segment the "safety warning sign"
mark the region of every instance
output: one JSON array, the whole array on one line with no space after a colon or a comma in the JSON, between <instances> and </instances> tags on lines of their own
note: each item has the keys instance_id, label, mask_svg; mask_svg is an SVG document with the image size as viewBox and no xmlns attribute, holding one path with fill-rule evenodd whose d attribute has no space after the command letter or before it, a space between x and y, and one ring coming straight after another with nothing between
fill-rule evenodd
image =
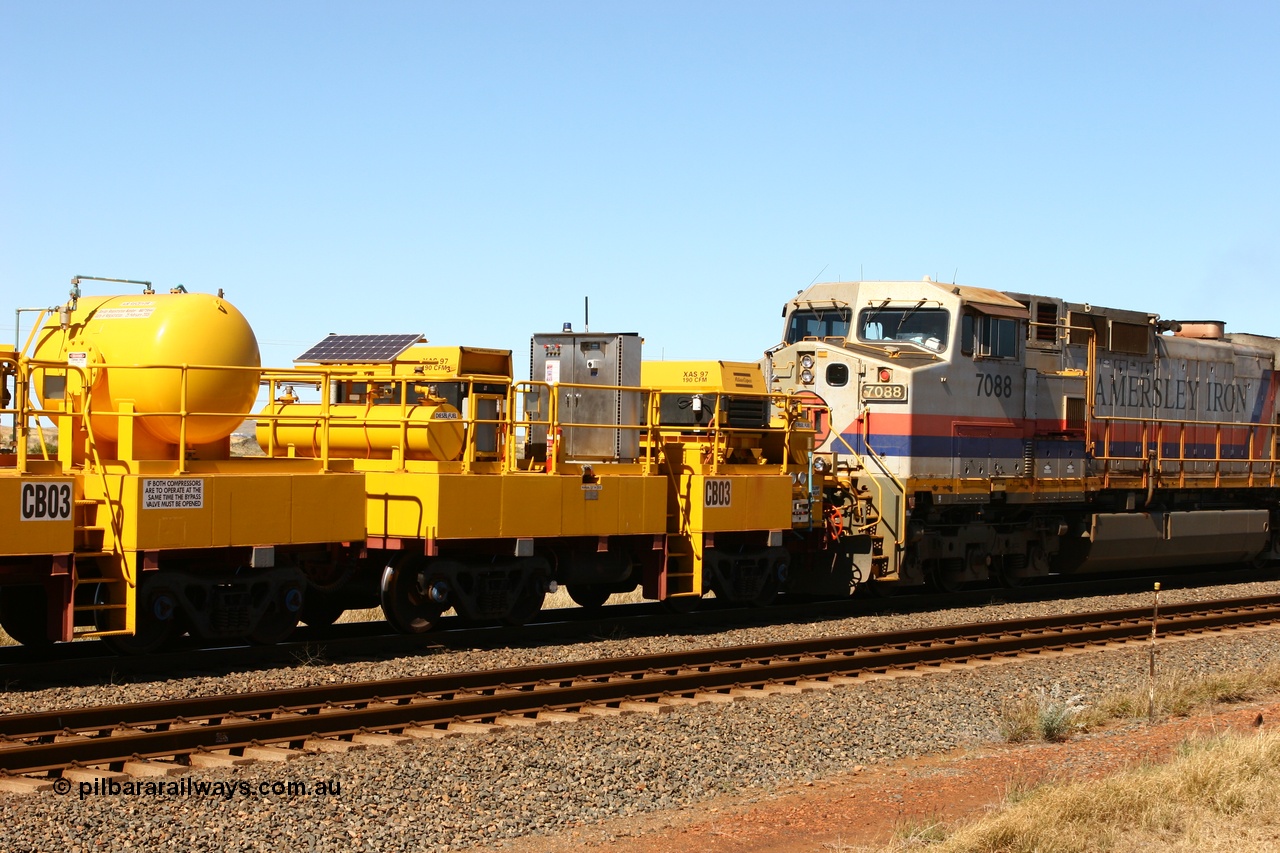
<instances>
[{"instance_id":1,"label":"safety warning sign","mask_svg":"<svg viewBox=\"0 0 1280 853\"><path fill-rule=\"evenodd\" d=\"M203 480L198 478L171 478L169 479L143 479L143 509L203 509Z\"/></svg>"},{"instance_id":2,"label":"safety warning sign","mask_svg":"<svg viewBox=\"0 0 1280 853\"><path fill-rule=\"evenodd\" d=\"M119 308L100 308L94 315L96 319L141 319L150 318L154 312L155 307L141 307Z\"/></svg>"}]
</instances>

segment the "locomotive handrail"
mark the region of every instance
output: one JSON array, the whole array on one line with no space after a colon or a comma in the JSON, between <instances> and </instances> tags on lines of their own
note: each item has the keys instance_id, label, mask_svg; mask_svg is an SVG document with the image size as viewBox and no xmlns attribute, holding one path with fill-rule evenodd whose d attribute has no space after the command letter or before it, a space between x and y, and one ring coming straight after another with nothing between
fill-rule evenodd
<instances>
[{"instance_id":1,"label":"locomotive handrail","mask_svg":"<svg viewBox=\"0 0 1280 853\"><path fill-rule=\"evenodd\" d=\"M784 413L785 423L781 430L783 437L783 449L780 463L781 473L786 473L790 463L792 438L801 419L797 396L778 391L734 391L731 395L724 392L707 392L715 397L708 423L693 426L680 424L663 425L659 419L659 411L655 410L650 418L659 436L670 433L684 433L692 428L709 436L712 444L711 475L718 474L723 460L728 458L729 440L733 435L751 435L761 432L761 427L737 427L721 424L721 415L728 413L721 407L725 397L732 396L736 398L758 399L768 402L770 411L779 410ZM687 390L674 386L659 386L648 389L654 402L658 402L663 394L687 393Z\"/></svg>"},{"instance_id":2,"label":"locomotive handrail","mask_svg":"<svg viewBox=\"0 0 1280 853\"><path fill-rule=\"evenodd\" d=\"M507 375L451 378L465 387L465 400L492 399L502 407L497 417L480 417L479 406L472 404L465 413L464 446L457 460L468 473L483 455L493 454L502 473L554 471L562 460L562 448L549 446L545 464L541 468L520 459L515 449L519 438L538 428L547 430L550 444L558 444L565 429L622 431L635 434L649 446L656 446L664 429L654 405L662 393L675 393L679 388L544 382L531 380L512 383ZM282 384L314 384L318 389L333 381L355 379L386 387L401 386L389 401L399 409L398 417L372 424L358 413L334 413L325 406L332 396L326 391L322 396L322 412L304 416L315 422L323 440L336 422L363 422L367 452L373 456L368 437L374 432L396 428L401 435L391 451L397 465L404 464L408 430L413 429L408 408L414 404L406 387L422 381L421 375L378 375L365 367L344 366L334 371L327 366L308 370L262 371L262 380L269 385L272 399L282 403L294 401L277 395ZM638 394L644 411L633 423L567 421L559 395L561 390ZM759 427L733 427L720 424L722 407L718 394L711 421L698 428L707 432L714 449L710 463L717 472L734 435L758 432ZM788 395L767 391L733 392L735 397L755 397L777 404ZM796 417L788 417L781 464L785 472ZM479 450L479 427L494 427L494 448ZM279 415L262 411L256 418L265 422L292 421L300 417L283 412ZM476 391L477 386L486 382L505 386L505 396ZM640 452L635 459L646 474L656 460ZM280 452L272 429L264 449L273 456ZM373 410L378 395L370 391L365 399L364 414ZM542 399L545 394L546 408L531 408L531 397Z\"/></svg>"},{"instance_id":3,"label":"locomotive handrail","mask_svg":"<svg viewBox=\"0 0 1280 853\"><path fill-rule=\"evenodd\" d=\"M1144 473L1144 481L1149 477L1155 481L1160 480L1162 463L1175 463L1178 467L1177 475L1179 487L1185 486L1188 475L1186 468L1188 463L1213 464L1215 484L1219 484L1223 475L1223 466L1235 464L1248 470L1239 473L1247 475L1249 485L1255 484L1255 466L1264 465L1269 467L1268 484L1275 485L1277 475L1276 461L1273 457L1255 455L1256 442L1265 438L1265 433L1274 433L1276 425L1261 421L1225 421L1184 418L1153 419L1118 415L1100 415L1095 419L1104 424L1102 454L1096 454L1094 458L1105 463L1141 461L1152 463ZM1139 455L1112 453L1113 438L1110 426L1117 423L1138 423L1144 426ZM1214 456L1188 456L1186 447L1188 427L1211 427L1214 431ZM1224 430L1247 431L1246 455L1239 457L1222 455ZM1166 432L1172 429L1178 430L1178 455L1169 455L1164 452ZM1149 435L1149 430L1155 431L1154 439Z\"/></svg>"},{"instance_id":4,"label":"locomotive handrail","mask_svg":"<svg viewBox=\"0 0 1280 853\"><path fill-rule=\"evenodd\" d=\"M19 352L24 354L32 350L32 345L38 332L42 330L46 319L52 311L56 310L56 308L47 308L43 309L38 309L40 312L33 323L26 340L19 349Z\"/></svg>"},{"instance_id":5,"label":"locomotive handrail","mask_svg":"<svg viewBox=\"0 0 1280 853\"><path fill-rule=\"evenodd\" d=\"M547 428L549 437L556 436L558 446L559 431L571 429L622 430L638 433L649 448L656 448L663 434L683 433L693 429L705 436L712 449L708 463L712 474L718 473L728 450L731 436L757 434L761 428L728 426L721 423L723 392L706 392L716 397L706 424L665 425L661 423L658 402L663 394L687 393L687 389L671 386L644 386L600 385L562 382L553 384L542 381L528 380L512 384L508 410L509 442L517 429L531 430L536 427ZM562 417L559 391L564 389L629 393L641 395L644 420L636 423L592 423L566 420ZM520 396L546 393L548 404L546 414L528 418L528 405L520 406ZM733 391L732 396L742 398L757 398L786 408L785 402L791 395L768 391ZM782 430L785 436L780 466L784 474L787 468L791 444L790 438L799 417L789 411L786 425ZM657 460L652 453L640 453L637 458L646 473ZM561 448L548 446L547 453L550 469L558 464Z\"/></svg>"},{"instance_id":6,"label":"locomotive handrail","mask_svg":"<svg viewBox=\"0 0 1280 853\"><path fill-rule=\"evenodd\" d=\"M22 357L25 369L23 378L24 388L24 406L28 418L34 418L36 423L36 432L42 456L45 461L50 461L48 446L45 442L43 428L39 425L42 418L50 420L55 431L60 433L61 429L57 418L66 415L83 417L83 412L79 413L67 410L65 403L62 409L47 408L33 400L30 395L34 394L35 388L31 381L31 374L46 363ZM58 361L52 365L58 369L74 369ZM59 448L63 445L59 435ZM92 432L89 438L92 442Z\"/></svg>"},{"instance_id":7,"label":"locomotive handrail","mask_svg":"<svg viewBox=\"0 0 1280 853\"><path fill-rule=\"evenodd\" d=\"M14 377L14 388L8 405L0 409L0 414L12 415L12 442L14 446L16 469L21 473L28 473L28 419L33 416L29 411L28 387L29 383L26 362L16 350L11 354L5 352L0 354L0 363L9 365L11 369L3 371Z\"/></svg>"},{"instance_id":8,"label":"locomotive handrail","mask_svg":"<svg viewBox=\"0 0 1280 853\"><path fill-rule=\"evenodd\" d=\"M881 471L890 478L904 499L906 495L906 487L889 469L883 458L873 448L870 443L870 412L869 408L864 408L862 415L863 436L864 446ZM892 526L888 528L893 532L895 549L899 548L905 543L905 525L901 525L904 530L893 530ZM884 520L883 507L883 492L881 492L881 505L880 518Z\"/></svg>"},{"instance_id":9,"label":"locomotive handrail","mask_svg":"<svg viewBox=\"0 0 1280 853\"><path fill-rule=\"evenodd\" d=\"M106 470L99 455L98 446L92 427L92 419L87 416L92 394L92 386L85 383L85 415L82 422L89 440L87 444L102 485L102 493L105 498L112 527L111 551L122 561L122 576L128 588L137 589L137 580L133 569L137 566L130 564L123 551L124 528L124 515L123 502L124 480L120 481L120 491L116 498L112 501ZM77 565L75 570L77 574L79 570ZM131 627L126 625L125 631Z\"/></svg>"},{"instance_id":10,"label":"locomotive handrail","mask_svg":"<svg viewBox=\"0 0 1280 853\"><path fill-rule=\"evenodd\" d=\"M1101 413L1098 409L1096 385L1093 379L1097 374L1097 330L1092 327L1061 326L1066 333L1083 332L1088 336L1086 370L1084 376L1087 405L1084 429L1090 458L1103 464L1103 486L1108 488L1115 473L1111 467L1114 462L1143 462L1142 484L1151 494L1161 478L1163 463L1176 463L1178 487L1185 487L1188 478L1187 463L1212 464L1215 486L1221 483L1224 465L1236 464L1246 469L1247 484L1255 485L1255 465L1269 466L1268 485L1276 486L1278 473L1275 458L1255 455L1258 431L1270 432L1274 437L1277 425L1258 420L1231 421L1181 417L1157 417L1154 411L1149 415L1139 416ZM1212 457L1186 456L1187 430L1191 427L1205 427L1214 429L1214 453ZM1142 432L1137 455L1115 454L1113 425L1141 424ZM1247 455L1243 457L1223 457L1223 429L1247 430ZM1174 457L1164 453L1166 431L1177 428L1178 432L1178 453ZM1101 434L1098 438L1095 425L1101 426ZM1096 450L1100 440L1101 454Z\"/></svg>"},{"instance_id":11,"label":"locomotive handrail","mask_svg":"<svg viewBox=\"0 0 1280 853\"><path fill-rule=\"evenodd\" d=\"M876 492L876 499L877 513L884 505L884 496L883 489L878 478L872 477L869 480ZM858 462L859 467L865 469L866 467L861 455L852 447L844 437L842 433L837 433L837 439L848 449ZM870 531L878 522L873 523L865 523L858 528L858 532L863 532Z\"/></svg>"}]
</instances>

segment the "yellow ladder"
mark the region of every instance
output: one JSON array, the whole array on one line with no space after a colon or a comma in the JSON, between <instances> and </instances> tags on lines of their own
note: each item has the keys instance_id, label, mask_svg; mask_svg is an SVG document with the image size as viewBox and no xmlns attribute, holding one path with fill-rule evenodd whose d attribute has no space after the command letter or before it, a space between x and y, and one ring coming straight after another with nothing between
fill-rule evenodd
<instances>
[{"instance_id":1,"label":"yellow ladder","mask_svg":"<svg viewBox=\"0 0 1280 853\"><path fill-rule=\"evenodd\" d=\"M79 602L82 597L77 594L81 587L93 587L93 596L87 597L90 603L74 603L74 614L92 614L91 624L74 626L74 637L81 638L134 634L136 607L135 567L131 563L137 556L117 550L107 550L107 528L102 524L101 513L108 511L102 500L83 499L75 501L75 546L73 579L74 583L73 601Z\"/></svg>"},{"instance_id":2,"label":"yellow ladder","mask_svg":"<svg viewBox=\"0 0 1280 853\"><path fill-rule=\"evenodd\" d=\"M668 535L668 548L666 559L666 597L695 597L700 598L702 594L701 559L695 552L693 544L686 536Z\"/></svg>"}]
</instances>

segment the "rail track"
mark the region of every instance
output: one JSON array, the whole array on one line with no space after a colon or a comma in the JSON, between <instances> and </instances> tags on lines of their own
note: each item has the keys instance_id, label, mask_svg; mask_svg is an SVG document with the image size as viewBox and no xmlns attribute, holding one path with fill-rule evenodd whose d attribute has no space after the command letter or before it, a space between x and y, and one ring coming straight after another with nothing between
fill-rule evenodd
<instances>
[{"instance_id":1,"label":"rail track","mask_svg":"<svg viewBox=\"0 0 1280 853\"><path fill-rule=\"evenodd\" d=\"M301 750L345 751L363 744L448 736L452 734L632 712L665 713L680 705L733 700L745 696L828 688L861 680L937 669L948 664L994 661L1056 650L1084 649L1148 638L1151 631L1151 608L1130 609L643 656L245 694L212 696L152 703L96 707L0 717L0 779L8 788L37 789L57 784L57 779L102 779L118 774L161 775L182 772L185 765L212 766L246 763L255 759L285 760ZM1167 606L1158 619L1161 637L1280 624L1280 595Z\"/></svg>"},{"instance_id":2,"label":"rail track","mask_svg":"<svg viewBox=\"0 0 1280 853\"><path fill-rule=\"evenodd\" d=\"M1078 596L1144 592L1151 588L1150 576L1120 577L1038 583L1014 589L973 588L956 593L927 593L819 601L789 602L785 599L769 608L727 608L708 600L705 608L693 613L675 614L654 603L612 605L595 612L574 608L541 611L536 622L517 628L474 627L455 617L446 617L438 630L426 635L398 635L384 622L347 623L321 628L301 627L289 641L272 646L205 647L192 638L183 638L174 651L144 656L119 656L99 642L70 643L41 648L0 647L0 684L25 686L88 683L120 678L175 677L187 672L218 673L295 665L316 655L319 648L329 660L381 659L392 656L427 653L442 649L469 649L536 645L611 636L641 637L677 633L694 633L876 614L921 612L1004 603L1026 603ZM1206 571L1160 577L1166 590L1275 580L1275 569L1209 567Z\"/></svg>"}]
</instances>

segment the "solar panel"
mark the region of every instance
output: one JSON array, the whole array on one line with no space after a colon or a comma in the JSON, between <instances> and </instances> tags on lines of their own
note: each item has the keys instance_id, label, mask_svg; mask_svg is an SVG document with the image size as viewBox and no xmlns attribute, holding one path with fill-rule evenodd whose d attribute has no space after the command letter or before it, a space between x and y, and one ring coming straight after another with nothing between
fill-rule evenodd
<instances>
[{"instance_id":1,"label":"solar panel","mask_svg":"<svg viewBox=\"0 0 1280 853\"><path fill-rule=\"evenodd\" d=\"M325 364L344 363L379 363L392 361L409 347L421 339L421 334L373 335L343 335L331 334L298 357L293 361Z\"/></svg>"}]
</instances>

